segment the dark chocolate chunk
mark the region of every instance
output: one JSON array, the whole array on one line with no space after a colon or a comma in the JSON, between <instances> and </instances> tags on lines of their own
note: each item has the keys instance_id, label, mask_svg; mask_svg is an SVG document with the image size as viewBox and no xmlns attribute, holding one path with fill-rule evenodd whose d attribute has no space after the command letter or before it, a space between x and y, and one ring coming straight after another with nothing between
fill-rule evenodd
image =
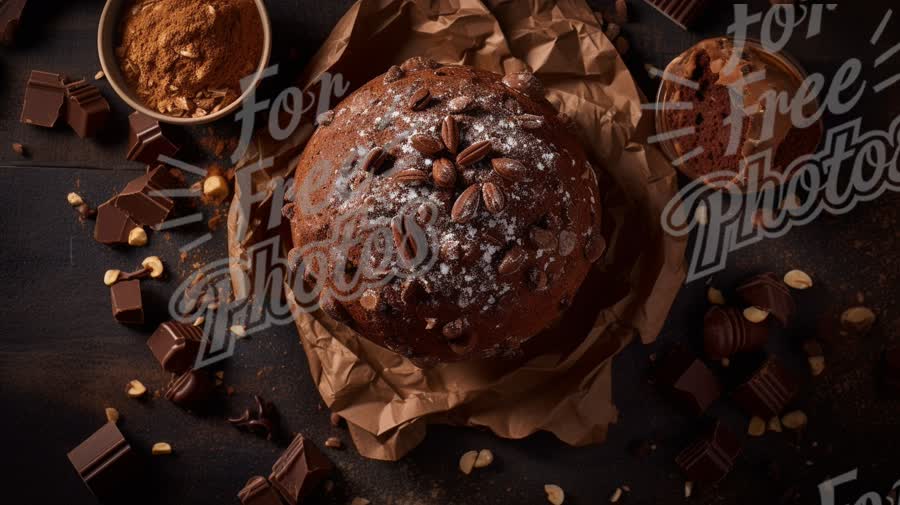
<instances>
[{"instance_id":1,"label":"dark chocolate chunk","mask_svg":"<svg viewBox=\"0 0 900 505\"><path fill-rule=\"evenodd\" d=\"M25 123L46 127L54 127L63 114L66 93L64 85L64 78L58 74L39 71L32 71L27 84L24 102L20 120Z\"/></svg>"},{"instance_id":2,"label":"dark chocolate chunk","mask_svg":"<svg viewBox=\"0 0 900 505\"><path fill-rule=\"evenodd\" d=\"M752 278L738 288L737 292L744 302L751 306L755 306L768 312L784 326L788 326L793 315L796 310L796 305L788 286L786 285L772 273L765 273Z\"/></svg>"},{"instance_id":3,"label":"dark chocolate chunk","mask_svg":"<svg viewBox=\"0 0 900 505\"><path fill-rule=\"evenodd\" d=\"M82 479L89 488L101 501L118 495L132 485L140 470L139 459L114 423L107 423L77 447L68 453L68 458Z\"/></svg>"},{"instance_id":4,"label":"dark chocolate chunk","mask_svg":"<svg viewBox=\"0 0 900 505\"><path fill-rule=\"evenodd\" d=\"M741 451L740 439L719 421L717 421L709 432L686 448L676 457L676 463L690 481L709 483L716 483L723 479L731 470Z\"/></svg>"},{"instance_id":5,"label":"dark chocolate chunk","mask_svg":"<svg viewBox=\"0 0 900 505\"><path fill-rule=\"evenodd\" d=\"M124 245L128 243L128 237L131 230L140 226L125 213L113 205L112 200L100 205L96 211L96 221L94 231L94 239L98 242L109 245Z\"/></svg>"},{"instance_id":6,"label":"dark chocolate chunk","mask_svg":"<svg viewBox=\"0 0 900 505\"><path fill-rule=\"evenodd\" d=\"M885 385L899 392L900 392L900 345L892 345L885 350L883 368L884 371L883 378Z\"/></svg>"},{"instance_id":7,"label":"dark chocolate chunk","mask_svg":"<svg viewBox=\"0 0 900 505\"><path fill-rule=\"evenodd\" d=\"M266 478L259 476L255 476L250 478L242 490L238 493L238 497L242 505L282 505L282 502L277 491L271 485Z\"/></svg>"},{"instance_id":8,"label":"dark chocolate chunk","mask_svg":"<svg viewBox=\"0 0 900 505\"><path fill-rule=\"evenodd\" d=\"M333 464L311 441L307 440L301 435L297 435L289 446L273 466L269 481L278 491L285 501L291 505L297 505L301 500L310 495L313 491L333 470Z\"/></svg>"},{"instance_id":9,"label":"dark chocolate chunk","mask_svg":"<svg viewBox=\"0 0 900 505\"><path fill-rule=\"evenodd\" d=\"M705 352L710 359L717 360L730 357L736 353L760 349L764 347L768 341L768 329L766 325L752 323L743 317L742 313L739 309L714 306L706 314L704 320L704 334Z\"/></svg>"},{"instance_id":10,"label":"dark chocolate chunk","mask_svg":"<svg viewBox=\"0 0 900 505\"><path fill-rule=\"evenodd\" d=\"M193 367L203 339L203 330L199 327L175 321L169 321L161 324L147 341L148 346L165 371L177 374L182 374Z\"/></svg>"},{"instance_id":11,"label":"dark chocolate chunk","mask_svg":"<svg viewBox=\"0 0 900 505\"><path fill-rule=\"evenodd\" d=\"M144 317L140 284L140 280L131 280L123 282L118 282L110 287L112 310L113 315L117 322L128 324L142 324L144 321Z\"/></svg>"},{"instance_id":12,"label":"dark chocolate chunk","mask_svg":"<svg viewBox=\"0 0 900 505\"><path fill-rule=\"evenodd\" d=\"M666 354L659 363L656 371L657 383L664 393L671 398L679 408L692 415L700 415L706 411L712 403L721 396L721 387L718 380L709 368L699 359L684 347L678 346Z\"/></svg>"},{"instance_id":13,"label":"dark chocolate chunk","mask_svg":"<svg viewBox=\"0 0 900 505\"><path fill-rule=\"evenodd\" d=\"M249 409L245 409L242 415L236 418L229 418L227 421L239 429L251 432L259 435L271 440L277 430L278 422L278 416L277 412L272 404L264 400L259 396L255 394L256 410L253 414Z\"/></svg>"},{"instance_id":14,"label":"dark chocolate chunk","mask_svg":"<svg viewBox=\"0 0 900 505\"><path fill-rule=\"evenodd\" d=\"M134 112L129 117L129 147L127 159L148 164L157 163L159 155L172 157L177 153L179 148L164 136L160 123L156 120L139 112Z\"/></svg>"},{"instance_id":15,"label":"dark chocolate chunk","mask_svg":"<svg viewBox=\"0 0 900 505\"><path fill-rule=\"evenodd\" d=\"M0 3L0 44L7 45L11 45L15 38L19 23L26 5L26 0L2 0Z\"/></svg>"},{"instance_id":16,"label":"dark chocolate chunk","mask_svg":"<svg viewBox=\"0 0 900 505\"><path fill-rule=\"evenodd\" d=\"M774 356L770 356L759 369L754 372L748 381L738 387L733 394L733 401L748 414L768 419L780 414L798 391L798 384L788 371L784 368Z\"/></svg>"},{"instance_id":17,"label":"dark chocolate chunk","mask_svg":"<svg viewBox=\"0 0 900 505\"><path fill-rule=\"evenodd\" d=\"M166 398L181 408L192 410L199 410L206 406L210 401L215 390L215 386L209 374L206 370L191 370L178 377L170 383L165 394Z\"/></svg>"},{"instance_id":18,"label":"dark chocolate chunk","mask_svg":"<svg viewBox=\"0 0 900 505\"><path fill-rule=\"evenodd\" d=\"M174 200L159 193L172 187L173 179L169 176L167 167L159 165L143 175L129 182L123 190L111 200L114 206L124 212L134 221L140 225L147 226L155 226L165 221L174 206Z\"/></svg>"},{"instance_id":19,"label":"dark chocolate chunk","mask_svg":"<svg viewBox=\"0 0 900 505\"><path fill-rule=\"evenodd\" d=\"M682 28L687 29L695 22L710 2L710 0L644 0L654 7Z\"/></svg>"},{"instance_id":20,"label":"dark chocolate chunk","mask_svg":"<svg viewBox=\"0 0 900 505\"><path fill-rule=\"evenodd\" d=\"M66 107L66 120L80 138L92 137L104 126L110 115L110 105L97 88L83 79L66 85L67 102Z\"/></svg>"}]
</instances>

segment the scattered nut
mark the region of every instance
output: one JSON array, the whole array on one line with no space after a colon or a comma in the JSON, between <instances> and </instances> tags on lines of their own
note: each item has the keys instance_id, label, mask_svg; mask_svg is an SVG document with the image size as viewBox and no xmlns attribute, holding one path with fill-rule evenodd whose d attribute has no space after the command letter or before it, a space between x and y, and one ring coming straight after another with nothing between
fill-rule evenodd
<instances>
[{"instance_id":1,"label":"scattered nut","mask_svg":"<svg viewBox=\"0 0 900 505\"><path fill-rule=\"evenodd\" d=\"M459 467L460 471L466 475L471 474L478 456L478 451L468 451L462 455L459 461Z\"/></svg>"},{"instance_id":2,"label":"scattered nut","mask_svg":"<svg viewBox=\"0 0 900 505\"><path fill-rule=\"evenodd\" d=\"M865 333L872 327L875 321L876 317L875 313L871 309L861 306L848 308L841 316L841 325L845 330L860 333Z\"/></svg>"},{"instance_id":3,"label":"scattered nut","mask_svg":"<svg viewBox=\"0 0 900 505\"><path fill-rule=\"evenodd\" d=\"M476 460L474 464L474 468L484 468L490 465L494 460L494 456L492 452L488 449L483 449L478 452Z\"/></svg>"},{"instance_id":4,"label":"scattered nut","mask_svg":"<svg viewBox=\"0 0 900 505\"><path fill-rule=\"evenodd\" d=\"M707 293L707 297L709 302L714 305L725 305L726 303L725 297L721 291L713 287L709 287Z\"/></svg>"},{"instance_id":5,"label":"scattered nut","mask_svg":"<svg viewBox=\"0 0 900 505\"><path fill-rule=\"evenodd\" d=\"M128 239L128 244L132 246L140 247L146 245L148 241L147 235L145 231L142 227L135 227L129 232Z\"/></svg>"},{"instance_id":6,"label":"scattered nut","mask_svg":"<svg viewBox=\"0 0 900 505\"><path fill-rule=\"evenodd\" d=\"M205 321L205 317L203 316L198 316L193 323L193 326L201 326L203 325Z\"/></svg>"},{"instance_id":7,"label":"scattered nut","mask_svg":"<svg viewBox=\"0 0 900 505\"><path fill-rule=\"evenodd\" d=\"M547 500L554 505L563 505L565 498L565 494L562 488L557 485L553 484L547 484L544 486L544 490L547 496Z\"/></svg>"},{"instance_id":8,"label":"scattered nut","mask_svg":"<svg viewBox=\"0 0 900 505\"><path fill-rule=\"evenodd\" d=\"M138 380L131 380L127 385L126 391L129 397L134 398L139 398L144 395L147 391L146 387Z\"/></svg>"},{"instance_id":9,"label":"scattered nut","mask_svg":"<svg viewBox=\"0 0 900 505\"><path fill-rule=\"evenodd\" d=\"M109 269L104 274L103 281L106 286L111 286L116 283L121 273L121 271L117 269Z\"/></svg>"},{"instance_id":10,"label":"scattered nut","mask_svg":"<svg viewBox=\"0 0 900 505\"><path fill-rule=\"evenodd\" d=\"M612 503L617 503L621 498L623 493L623 489L621 487L617 487L614 491L609 500L611 504Z\"/></svg>"},{"instance_id":11,"label":"scattered nut","mask_svg":"<svg viewBox=\"0 0 900 505\"><path fill-rule=\"evenodd\" d=\"M224 371L220 370L218 372L217 370L214 374L215 377L221 380L224 380Z\"/></svg>"},{"instance_id":12,"label":"scattered nut","mask_svg":"<svg viewBox=\"0 0 900 505\"><path fill-rule=\"evenodd\" d=\"M67 196L67 200L69 204L73 207L77 207L84 204L82 197L76 193L70 192Z\"/></svg>"},{"instance_id":13,"label":"scattered nut","mask_svg":"<svg viewBox=\"0 0 900 505\"><path fill-rule=\"evenodd\" d=\"M750 421L748 429L748 434L753 437L760 437L765 434L767 428L766 421L759 417L754 416Z\"/></svg>"},{"instance_id":14,"label":"scattered nut","mask_svg":"<svg viewBox=\"0 0 900 505\"><path fill-rule=\"evenodd\" d=\"M721 364L723 368L727 368L731 366L730 365L731 363L729 358L722 358L721 363Z\"/></svg>"},{"instance_id":15,"label":"scattered nut","mask_svg":"<svg viewBox=\"0 0 900 505\"><path fill-rule=\"evenodd\" d=\"M228 195L229 191L228 185L226 179L220 175L213 175L206 178L203 183L203 194L214 199L223 199Z\"/></svg>"},{"instance_id":16,"label":"scattered nut","mask_svg":"<svg viewBox=\"0 0 900 505\"><path fill-rule=\"evenodd\" d=\"M743 312L743 316L749 321L753 323L760 323L766 320L769 315L770 314L766 311L754 306L746 308Z\"/></svg>"},{"instance_id":17,"label":"scattered nut","mask_svg":"<svg viewBox=\"0 0 900 505\"><path fill-rule=\"evenodd\" d=\"M330 422L332 426L337 427L341 425L342 419L342 418L339 414L335 413L331 413L330 418Z\"/></svg>"},{"instance_id":18,"label":"scattered nut","mask_svg":"<svg viewBox=\"0 0 900 505\"><path fill-rule=\"evenodd\" d=\"M784 415L781 420L783 426L788 429L793 430L799 430L804 428L808 423L808 417L803 411L797 410Z\"/></svg>"},{"instance_id":19,"label":"scattered nut","mask_svg":"<svg viewBox=\"0 0 900 505\"><path fill-rule=\"evenodd\" d=\"M152 455L168 455L173 453L172 448L170 444L163 442L158 442L153 445L151 451Z\"/></svg>"},{"instance_id":20,"label":"scattered nut","mask_svg":"<svg viewBox=\"0 0 900 505\"><path fill-rule=\"evenodd\" d=\"M367 499L359 497L355 497L351 502L351 505L369 505L371 502Z\"/></svg>"},{"instance_id":21,"label":"scattered nut","mask_svg":"<svg viewBox=\"0 0 900 505\"><path fill-rule=\"evenodd\" d=\"M780 418L776 416L770 419L768 423L768 429L773 432L780 433L783 431L783 427Z\"/></svg>"},{"instance_id":22,"label":"scattered nut","mask_svg":"<svg viewBox=\"0 0 900 505\"><path fill-rule=\"evenodd\" d=\"M342 442L339 438L335 437L330 437L325 441L324 445L329 448L336 449L341 449L343 446Z\"/></svg>"},{"instance_id":23,"label":"scattered nut","mask_svg":"<svg viewBox=\"0 0 900 505\"><path fill-rule=\"evenodd\" d=\"M240 339L246 337L246 328L242 325L234 325L229 328L229 329L232 333Z\"/></svg>"},{"instance_id":24,"label":"scattered nut","mask_svg":"<svg viewBox=\"0 0 900 505\"><path fill-rule=\"evenodd\" d=\"M692 495L693 491L693 482L691 481L686 481L684 485L684 497L689 499Z\"/></svg>"},{"instance_id":25,"label":"scattered nut","mask_svg":"<svg viewBox=\"0 0 900 505\"><path fill-rule=\"evenodd\" d=\"M119 420L119 413L116 408L108 407L105 410L105 414L108 422L115 423Z\"/></svg>"},{"instance_id":26,"label":"scattered nut","mask_svg":"<svg viewBox=\"0 0 900 505\"><path fill-rule=\"evenodd\" d=\"M97 72L94 77L95 80L100 80L104 79L105 75L105 73L101 70Z\"/></svg>"},{"instance_id":27,"label":"scattered nut","mask_svg":"<svg viewBox=\"0 0 900 505\"><path fill-rule=\"evenodd\" d=\"M694 217L697 223L704 226L709 223L709 214L707 206L702 203L697 206Z\"/></svg>"},{"instance_id":28,"label":"scattered nut","mask_svg":"<svg viewBox=\"0 0 900 505\"><path fill-rule=\"evenodd\" d=\"M810 356L808 360L812 376L817 377L823 373L826 367L825 358L824 356Z\"/></svg>"},{"instance_id":29,"label":"scattered nut","mask_svg":"<svg viewBox=\"0 0 900 505\"><path fill-rule=\"evenodd\" d=\"M813 283L812 279L807 273L800 270L791 270L785 274L784 279L783 278L785 284L794 289L803 290L813 287Z\"/></svg>"},{"instance_id":30,"label":"scattered nut","mask_svg":"<svg viewBox=\"0 0 900 505\"><path fill-rule=\"evenodd\" d=\"M157 256L151 256L144 259L141 264L143 268L150 268L150 278L157 278L161 277L164 271L164 267L161 259Z\"/></svg>"},{"instance_id":31,"label":"scattered nut","mask_svg":"<svg viewBox=\"0 0 900 505\"><path fill-rule=\"evenodd\" d=\"M18 155L24 157L27 153L24 145L20 143L13 143L11 146L13 152Z\"/></svg>"}]
</instances>

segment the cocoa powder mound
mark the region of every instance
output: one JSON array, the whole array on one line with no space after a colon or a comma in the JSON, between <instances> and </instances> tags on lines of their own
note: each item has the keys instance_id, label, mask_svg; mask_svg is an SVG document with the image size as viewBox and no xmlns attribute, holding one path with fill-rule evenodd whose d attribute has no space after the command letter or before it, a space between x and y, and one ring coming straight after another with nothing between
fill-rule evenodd
<instances>
[{"instance_id":1,"label":"cocoa powder mound","mask_svg":"<svg viewBox=\"0 0 900 505\"><path fill-rule=\"evenodd\" d=\"M240 80L254 72L260 62L263 44L263 31L257 7L252 0L136 0L122 18L120 29L120 44L116 52L126 80L148 107L175 117L201 117L218 111L240 97Z\"/></svg>"}]
</instances>

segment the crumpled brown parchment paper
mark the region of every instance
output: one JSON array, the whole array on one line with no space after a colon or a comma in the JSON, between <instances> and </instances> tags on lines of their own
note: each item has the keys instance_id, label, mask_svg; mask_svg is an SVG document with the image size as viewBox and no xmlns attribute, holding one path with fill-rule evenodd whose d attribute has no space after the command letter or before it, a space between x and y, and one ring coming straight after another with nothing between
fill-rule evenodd
<instances>
[{"instance_id":1,"label":"crumpled brown parchment paper","mask_svg":"<svg viewBox=\"0 0 900 505\"><path fill-rule=\"evenodd\" d=\"M655 340L684 277L685 243L664 234L659 223L661 210L677 191L675 171L656 148L642 144L653 129L652 118L642 118L640 92L584 0L360 0L345 14L311 62L299 87L316 91L318 79L325 74L341 74L352 90L411 56L424 55L446 64L467 64L502 73L529 67L546 85L549 100L577 121L601 182L608 249L587 280L563 321L529 342L532 359L449 364L421 370L407 360L372 343L320 313L309 314L295 309L295 319L315 383L327 407L347 419L354 444L364 457L396 461L421 442L429 422L486 427L501 437L521 438L544 429L570 445L601 443L618 413L612 402L611 359L637 335L646 343ZM273 167L252 177L253 192L264 191L273 178L290 178L296 159L312 131L307 125L285 141L275 142L260 132L243 165L267 156L275 156ZM229 215L229 254L241 258L249 245L267 237L261 219L276 197L255 205L249 216L240 215L236 197Z\"/></svg>"}]
</instances>

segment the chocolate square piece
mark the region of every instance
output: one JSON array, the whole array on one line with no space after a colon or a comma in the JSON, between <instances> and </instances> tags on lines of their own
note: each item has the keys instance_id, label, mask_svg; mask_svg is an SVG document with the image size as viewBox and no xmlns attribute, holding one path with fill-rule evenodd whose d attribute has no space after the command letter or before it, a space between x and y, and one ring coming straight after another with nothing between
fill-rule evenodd
<instances>
[{"instance_id":1,"label":"chocolate square piece","mask_svg":"<svg viewBox=\"0 0 900 505\"><path fill-rule=\"evenodd\" d=\"M26 5L26 0L2 0L0 3L0 44L9 45L13 43L22 15Z\"/></svg>"},{"instance_id":2,"label":"chocolate square piece","mask_svg":"<svg viewBox=\"0 0 900 505\"><path fill-rule=\"evenodd\" d=\"M129 280L113 284L110 288L113 317L119 322L126 324L142 324L144 320L140 282L139 280Z\"/></svg>"},{"instance_id":3,"label":"chocolate square piece","mask_svg":"<svg viewBox=\"0 0 900 505\"><path fill-rule=\"evenodd\" d=\"M155 226L165 221L174 206L174 200L158 193L166 189L170 189L172 180L169 176L167 167L160 165L143 175L129 182L123 190L111 200L116 207L127 214L130 218L140 225L149 226Z\"/></svg>"},{"instance_id":4,"label":"chocolate square piece","mask_svg":"<svg viewBox=\"0 0 900 505\"><path fill-rule=\"evenodd\" d=\"M166 398L181 408L192 410L198 410L202 409L208 405L215 390L215 386L207 370L191 370L181 375L171 382L167 388L165 395Z\"/></svg>"},{"instance_id":5,"label":"chocolate square piece","mask_svg":"<svg viewBox=\"0 0 900 505\"><path fill-rule=\"evenodd\" d=\"M68 458L84 482L95 495L102 500L119 494L132 484L140 469L138 458L122 434L114 423L107 423L77 447L68 453Z\"/></svg>"},{"instance_id":6,"label":"chocolate square piece","mask_svg":"<svg viewBox=\"0 0 900 505\"><path fill-rule=\"evenodd\" d=\"M169 321L161 324L147 341L148 346L165 371L177 374L181 374L192 368L201 345L203 334L203 330L199 327L175 321Z\"/></svg>"},{"instance_id":7,"label":"chocolate square piece","mask_svg":"<svg viewBox=\"0 0 900 505\"><path fill-rule=\"evenodd\" d=\"M158 121L139 112L134 112L129 117L129 147L127 159L148 164L157 163L159 155L173 157L178 151L178 147L165 137Z\"/></svg>"},{"instance_id":8,"label":"chocolate square piece","mask_svg":"<svg viewBox=\"0 0 900 505\"><path fill-rule=\"evenodd\" d=\"M784 326L788 326L796 310L796 305L789 288L774 273L765 273L752 278L737 288L737 293L745 303L767 311Z\"/></svg>"},{"instance_id":9,"label":"chocolate square piece","mask_svg":"<svg viewBox=\"0 0 900 505\"><path fill-rule=\"evenodd\" d=\"M83 79L66 85L67 100L66 105L66 118L68 123L81 138L93 137L105 124L110 114L110 105L97 88Z\"/></svg>"},{"instance_id":10,"label":"chocolate square piece","mask_svg":"<svg viewBox=\"0 0 900 505\"><path fill-rule=\"evenodd\" d=\"M131 230L140 226L134 221L124 212L113 205L112 200L98 206L94 231L94 239L98 242L108 245L124 245L128 243L128 237Z\"/></svg>"},{"instance_id":11,"label":"chocolate square piece","mask_svg":"<svg viewBox=\"0 0 900 505\"><path fill-rule=\"evenodd\" d=\"M721 395L721 387L718 380L709 368L691 352L683 347L678 346L665 355L659 363L656 371L657 383L664 393L672 399L685 412L692 415L702 415Z\"/></svg>"},{"instance_id":12,"label":"chocolate square piece","mask_svg":"<svg viewBox=\"0 0 900 505\"><path fill-rule=\"evenodd\" d=\"M314 490L333 470L333 465L330 461L311 441L307 440L301 435L297 435L279 459L274 464L269 480L286 502L292 505L297 505L303 499L311 494Z\"/></svg>"},{"instance_id":13,"label":"chocolate square piece","mask_svg":"<svg viewBox=\"0 0 900 505\"><path fill-rule=\"evenodd\" d=\"M54 127L62 115L65 96L64 78L57 74L39 71L32 71L26 87L25 98L20 120L25 123L45 127Z\"/></svg>"},{"instance_id":14,"label":"chocolate square piece","mask_svg":"<svg viewBox=\"0 0 900 505\"><path fill-rule=\"evenodd\" d=\"M682 28L687 29L695 22L711 0L644 0L654 7Z\"/></svg>"},{"instance_id":15,"label":"chocolate square piece","mask_svg":"<svg viewBox=\"0 0 900 505\"><path fill-rule=\"evenodd\" d=\"M277 491L272 487L266 478L259 476L254 476L248 481L243 489L238 493L238 497L242 505L282 505L282 502Z\"/></svg>"},{"instance_id":16,"label":"chocolate square piece","mask_svg":"<svg viewBox=\"0 0 900 505\"><path fill-rule=\"evenodd\" d=\"M755 373L751 376L749 380L737 388L733 395L734 402L749 415L758 416L764 419L769 419L780 414L798 391L798 384L788 371L782 366L774 356L770 356Z\"/></svg>"},{"instance_id":17,"label":"chocolate square piece","mask_svg":"<svg viewBox=\"0 0 900 505\"><path fill-rule=\"evenodd\" d=\"M741 451L741 444L736 436L718 420L707 434L683 450L676 458L676 463L689 480L697 482L710 483L715 483L723 479L731 470Z\"/></svg>"}]
</instances>

